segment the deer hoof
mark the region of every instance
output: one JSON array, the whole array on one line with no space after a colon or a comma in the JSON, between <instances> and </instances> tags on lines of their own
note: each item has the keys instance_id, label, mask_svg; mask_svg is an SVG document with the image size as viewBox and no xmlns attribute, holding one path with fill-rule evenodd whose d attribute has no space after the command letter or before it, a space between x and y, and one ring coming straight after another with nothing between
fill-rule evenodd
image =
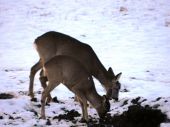
<instances>
[{"instance_id":1,"label":"deer hoof","mask_svg":"<svg viewBox=\"0 0 170 127\"><path fill-rule=\"evenodd\" d=\"M84 119L84 118L81 118L80 123L87 123L89 121Z\"/></svg>"},{"instance_id":2,"label":"deer hoof","mask_svg":"<svg viewBox=\"0 0 170 127\"><path fill-rule=\"evenodd\" d=\"M30 92L29 91L28 96L31 96L29 97L34 98L34 93Z\"/></svg>"},{"instance_id":3,"label":"deer hoof","mask_svg":"<svg viewBox=\"0 0 170 127\"><path fill-rule=\"evenodd\" d=\"M44 116L42 116L38 119L44 119L45 121L46 117Z\"/></svg>"},{"instance_id":4,"label":"deer hoof","mask_svg":"<svg viewBox=\"0 0 170 127\"><path fill-rule=\"evenodd\" d=\"M36 102L38 101L37 98L31 98L31 101Z\"/></svg>"}]
</instances>

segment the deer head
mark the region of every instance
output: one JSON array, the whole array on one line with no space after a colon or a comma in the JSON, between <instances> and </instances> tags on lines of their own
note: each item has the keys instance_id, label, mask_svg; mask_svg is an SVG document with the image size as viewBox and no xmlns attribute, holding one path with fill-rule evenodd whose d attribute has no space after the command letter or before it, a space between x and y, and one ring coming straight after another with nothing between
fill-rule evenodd
<instances>
[{"instance_id":1,"label":"deer head","mask_svg":"<svg viewBox=\"0 0 170 127\"><path fill-rule=\"evenodd\" d=\"M117 101L118 101L119 93L120 87L121 89L121 85L119 81L119 80L122 74L123 73L120 73L116 75L114 73L111 67L108 69L108 72L110 79L108 82L108 85L106 85L107 87L106 86L107 95L106 95L108 99L111 99L109 100L114 99Z\"/></svg>"},{"instance_id":2,"label":"deer head","mask_svg":"<svg viewBox=\"0 0 170 127\"><path fill-rule=\"evenodd\" d=\"M110 104L109 101L105 95L103 95L102 98L102 104L98 107L96 109L100 118L104 117L105 116L108 111L109 113L110 108Z\"/></svg>"}]
</instances>

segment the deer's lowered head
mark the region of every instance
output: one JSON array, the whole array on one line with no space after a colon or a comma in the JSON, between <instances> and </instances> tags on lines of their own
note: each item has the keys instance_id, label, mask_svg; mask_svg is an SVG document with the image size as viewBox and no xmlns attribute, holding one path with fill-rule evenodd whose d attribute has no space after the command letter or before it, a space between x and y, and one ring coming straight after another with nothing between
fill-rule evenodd
<instances>
[{"instance_id":1,"label":"deer's lowered head","mask_svg":"<svg viewBox=\"0 0 170 127\"><path fill-rule=\"evenodd\" d=\"M97 111L100 118L101 118L105 116L108 111L109 113L110 108L110 104L109 101L105 95L103 95L102 98L102 104L98 106L95 107Z\"/></svg>"},{"instance_id":2,"label":"deer's lowered head","mask_svg":"<svg viewBox=\"0 0 170 127\"><path fill-rule=\"evenodd\" d=\"M108 99L111 99L109 100L113 99L117 101L118 101L119 95L119 91L121 87L121 85L119 81L120 77L121 77L122 73L120 73L116 75L114 73L111 67L108 69L108 73L109 81L108 79L107 84L104 85L106 89L107 93L106 95Z\"/></svg>"}]
</instances>

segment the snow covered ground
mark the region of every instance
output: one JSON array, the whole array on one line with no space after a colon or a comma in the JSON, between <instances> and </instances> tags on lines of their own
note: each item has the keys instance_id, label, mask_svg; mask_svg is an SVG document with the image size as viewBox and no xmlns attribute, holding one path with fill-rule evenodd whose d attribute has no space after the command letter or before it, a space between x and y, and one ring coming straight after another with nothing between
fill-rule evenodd
<instances>
[{"instance_id":1,"label":"snow covered ground","mask_svg":"<svg viewBox=\"0 0 170 127\"><path fill-rule=\"evenodd\" d=\"M35 118L34 112L29 112L35 110L39 112L40 109L35 107L35 105L27 95L29 80L30 67L38 61L38 55L33 46L34 39L44 33L52 30L64 33L74 37L85 43L91 45L106 68L110 66L114 69L115 73L123 72L121 79L122 86L121 90L127 89L130 92L120 92L120 102L111 103L113 109L112 114L126 110L119 107L122 102L127 99L132 99L139 96L147 99L146 103L152 105L156 104L152 101L159 97L163 98L156 103L160 104L159 108L170 117L170 93L169 95L170 87L170 55L170 4L169 0L95 0L53 0L49 1L45 0L24 0L20 1L16 0L0 0L0 93L12 93L16 97L9 100L0 100L0 115L5 118L0 121L0 127L13 126L18 126L31 127L35 125L44 126L46 121ZM64 87L61 85L53 91L52 95L57 97L67 104L58 104L52 103L46 110L47 116L55 115L51 112L56 111L59 115L62 111L59 108L64 107L68 109L75 109L81 112L79 105L69 98L74 95ZM42 91L37 74L35 81L35 92ZM95 80L96 88L101 95L105 93L99 82ZM57 126L69 126L73 123L59 122L54 121L53 125ZM19 118L17 120L9 119L9 116L18 117L23 117L23 119ZM160 127L170 127L169 123L163 123ZM95 109L89 109L89 114L93 116ZM40 94L35 95L40 99ZM164 103L166 99L168 102Z\"/></svg>"}]
</instances>

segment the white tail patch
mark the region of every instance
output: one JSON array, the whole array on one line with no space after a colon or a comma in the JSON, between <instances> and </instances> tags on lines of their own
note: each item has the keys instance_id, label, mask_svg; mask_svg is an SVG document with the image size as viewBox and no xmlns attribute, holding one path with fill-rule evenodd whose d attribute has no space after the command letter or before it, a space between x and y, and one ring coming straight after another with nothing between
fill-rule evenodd
<instances>
[{"instance_id":1,"label":"white tail patch","mask_svg":"<svg viewBox=\"0 0 170 127\"><path fill-rule=\"evenodd\" d=\"M37 47L36 42L35 44L34 42L33 46L38 52Z\"/></svg>"}]
</instances>

